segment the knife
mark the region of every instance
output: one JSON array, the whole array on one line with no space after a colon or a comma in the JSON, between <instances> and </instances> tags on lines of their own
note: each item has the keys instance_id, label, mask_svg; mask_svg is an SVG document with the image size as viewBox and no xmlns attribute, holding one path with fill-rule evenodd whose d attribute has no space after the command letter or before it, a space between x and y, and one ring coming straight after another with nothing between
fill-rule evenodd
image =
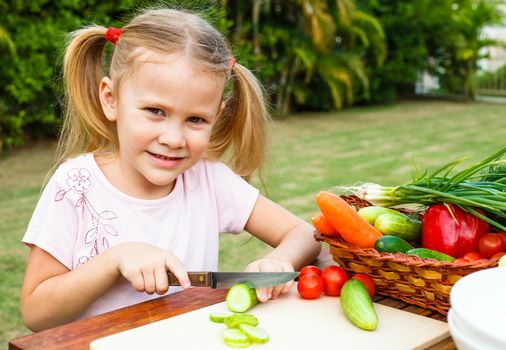
<instances>
[{"instance_id":1,"label":"knife","mask_svg":"<svg viewBox=\"0 0 506 350\"><path fill-rule=\"evenodd\" d=\"M193 287L229 288L238 283L247 283L253 288L264 288L271 287L285 283L295 279L298 276L299 272L215 272L205 271L203 272L188 272L189 279ZM172 272L168 272L169 282L169 286L179 286L180 284L177 278Z\"/></svg>"}]
</instances>

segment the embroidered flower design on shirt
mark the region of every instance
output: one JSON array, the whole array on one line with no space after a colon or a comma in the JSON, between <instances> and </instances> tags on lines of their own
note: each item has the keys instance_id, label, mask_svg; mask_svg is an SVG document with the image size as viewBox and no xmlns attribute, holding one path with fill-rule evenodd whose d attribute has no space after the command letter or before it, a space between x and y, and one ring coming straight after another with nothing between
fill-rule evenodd
<instances>
[{"instance_id":1,"label":"embroidered flower design on shirt","mask_svg":"<svg viewBox=\"0 0 506 350\"><path fill-rule=\"evenodd\" d=\"M67 174L66 184L69 188L59 190L56 194L55 201L61 201L70 190L81 195L73 205L77 208L82 207L82 215L88 214L91 219L91 228L85 233L84 242L84 246L91 246L91 250L87 256L82 256L78 261L77 267L85 263L99 254L99 252L108 249L110 245L107 236L119 236L115 228L113 221L117 219L117 215L112 211L109 210L97 211L89 201L86 194L90 189L92 185L91 176L90 172L85 168L72 168Z\"/></svg>"},{"instance_id":2,"label":"embroidered flower design on shirt","mask_svg":"<svg viewBox=\"0 0 506 350\"><path fill-rule=\"evenodd\" d=\"M68 191L72 190L79 194L83 194L89 191L90 186L91 188L92 183L90 179L90 172L85 168L74 168L67 172L67 176L66 183L69 187L67 190L63 189L57 192L55 197L55 201L61 201L65 196Z\"/></svg>"},{"instance_id":3,"label":"embroidered flower design on shirt","mask_svg":"<svg viewBox=\"0 0 506 350\"><path fill-rule=\"evenodd\" d=\"M84 168L77 169L75 168L68 172L68 177L66 181L67 185L68 185L77 193L83 193L87 192L90 186L91 186L90 175L89 171Z\"/></svg>"}]
</instances>

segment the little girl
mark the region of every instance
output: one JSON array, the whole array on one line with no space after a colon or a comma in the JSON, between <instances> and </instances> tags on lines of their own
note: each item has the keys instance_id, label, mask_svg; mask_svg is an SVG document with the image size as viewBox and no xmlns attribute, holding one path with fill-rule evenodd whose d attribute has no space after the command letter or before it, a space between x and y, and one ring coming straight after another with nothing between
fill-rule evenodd
<instances>
[{"instance_id":1,"label":"little girl","mask_svg":"<svg viewBox=\"0 0 506 350\"><path fill-rule=\"evenodd\" d=\"M59 159L34 212L23 240L31 249L22 290L22 314L27 327L36 331L141 302L168 293L167 271L173 271L184 289L190 287L187 271L217 271L219 232L238 233L245 230L275 248L267 256L248 265L246 271L292 271L312 261L321 249L311 235L313 227L264 197L246 181L263 162L267 114L261 87L250 71L235 61L223 36L198 16L180 10L145 10L122 29L89 26L71 34L64 60L64 77L66 96L66 112L58 151ZM256 291L261 302L277 297L291 288L290 283ZM106 42L114 44L110 61L103 58ZM231 169L219 160L225 154L230 157Z\"/></svg>"}]
</instances>

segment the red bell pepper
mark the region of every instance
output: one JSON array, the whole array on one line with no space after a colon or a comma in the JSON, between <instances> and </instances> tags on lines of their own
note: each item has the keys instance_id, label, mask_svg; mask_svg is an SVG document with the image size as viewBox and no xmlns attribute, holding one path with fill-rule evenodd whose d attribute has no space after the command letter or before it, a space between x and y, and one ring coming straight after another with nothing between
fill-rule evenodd
<instances>
[{"instance_id":1,"label":"red bell pepper","mask_svg":"<svg viewBox=\"0 0 506 350\"><path fill-rule=\"evenodd\" d=\"M430 206L423 217L422 224L422 247L441 252L456 258L461 258L465 253L478 251L478 242L481 236L491 231L490 230L489 223L463 210L457 206L449 203L447 205L451 208L452 214L444 204L440 203Z\"/></svg>"}]
</instances>

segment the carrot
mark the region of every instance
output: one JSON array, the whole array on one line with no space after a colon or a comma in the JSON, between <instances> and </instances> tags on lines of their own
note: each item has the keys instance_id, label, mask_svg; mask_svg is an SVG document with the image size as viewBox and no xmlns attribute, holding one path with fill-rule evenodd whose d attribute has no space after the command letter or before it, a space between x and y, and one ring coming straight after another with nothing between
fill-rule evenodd
<instances>
[{"instance_id":1,"label":"carrot","mask_svg":"<svg viewBox=\"0 0 506 350\"><path fill-rule=\"evenodd\" d=\"M371 225L356 212L348 203L338 196L332 193L325 191L320 191L316 197L316 201L320 209L332 226L340 233L344 240L359 247L364 248L373 247L376 239L382 236L381 232Z\"/></svg>"},{"instance_id":2,"label":"carrot","mask_svg":"<svg viewBox=\"0 0 506 350\"><path fill-rule=\"evenodd\" d=\"M325 216L321 213L318 213L313 216L312 217L312 223L315 228L322 234L330 236L339 236L339 234L336 230L328 221Z\"/></svg>"}]
</instances>

